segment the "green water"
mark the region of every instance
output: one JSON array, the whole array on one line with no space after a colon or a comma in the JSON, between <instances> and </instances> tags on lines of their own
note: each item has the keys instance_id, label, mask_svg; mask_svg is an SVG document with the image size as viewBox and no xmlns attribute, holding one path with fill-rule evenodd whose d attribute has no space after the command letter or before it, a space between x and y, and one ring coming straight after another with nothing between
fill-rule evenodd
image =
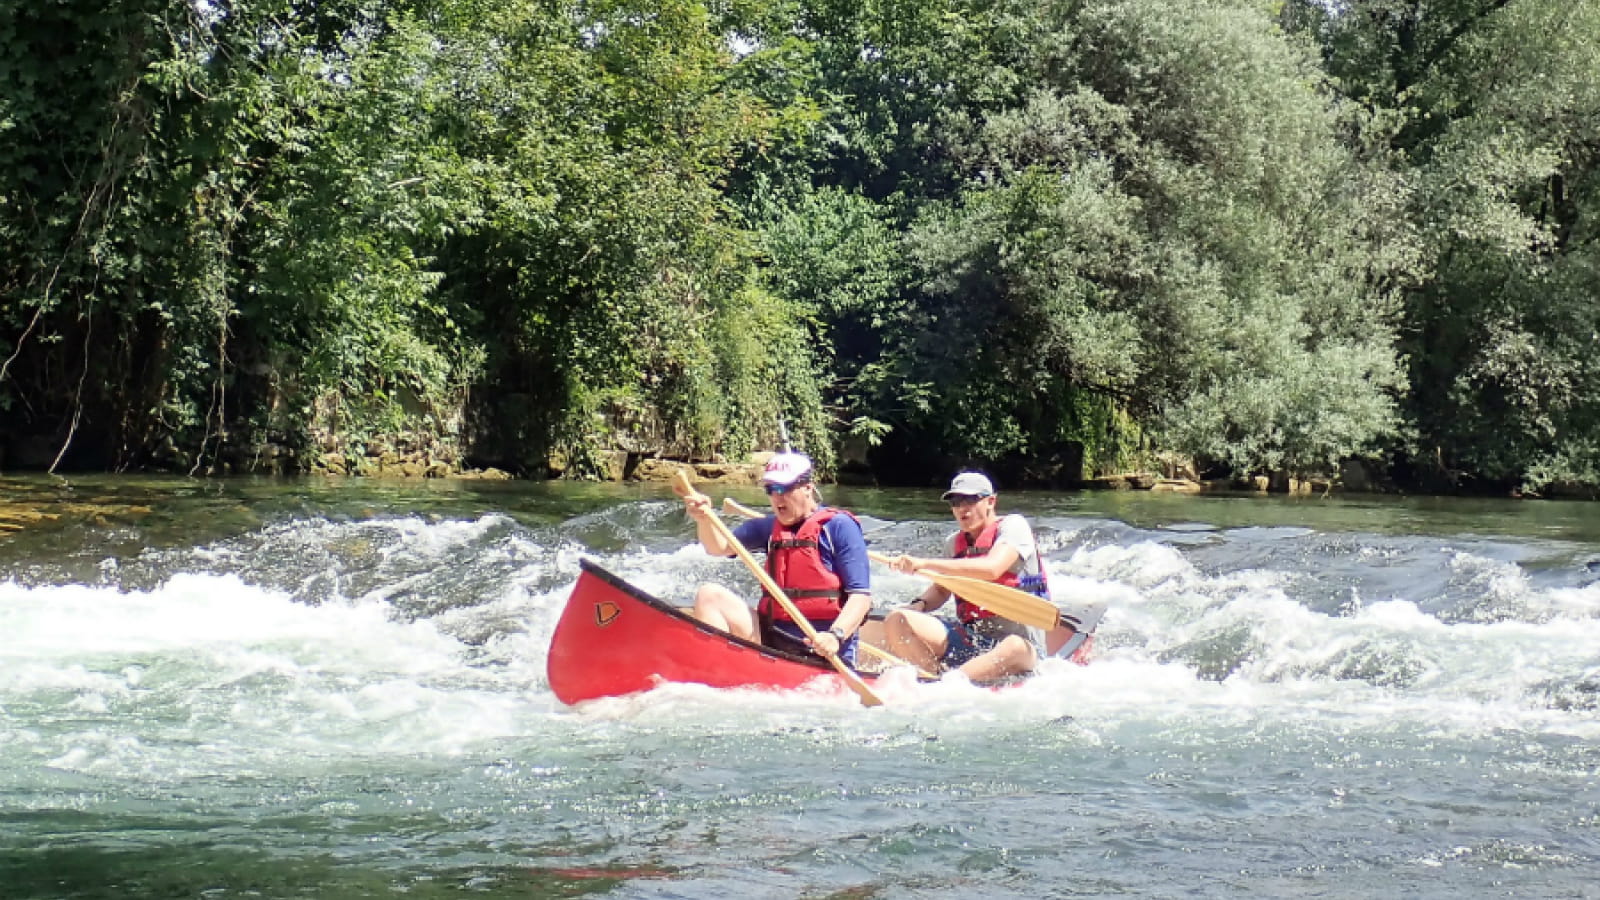
<instances>
[{"instance_id":1,"label":"green water","mask_svg":"<svg viewBox=\"0 0 1600 900\"><path fill-rule=\"evenodd\" d=\"M279 518L306 515L358 518L402 514L452 518L502 512L529 526L547 525L612 504L673 498L666 485L520 481L340 479L336 478L197 480L158 476L76 476L0 475L0 496L59 514L62 519L35 523L0 546L1 559L77 550L79 545L119 537L154 546L175 546L219 539L264 525ZM1466 534L1600 543L1600 508L1591 502L1360 494L1294 497L1263 494L1183 494L1140 491L1003 492L1002 509L1037 516L1100 517L1147 529L1199 521L1219 528L1288 526L1392 534ZM936 489L886 489L833 486L826 491L828 502L882 518L946 519L948 513ZM761 493L751 486L701 487L758 508L765 506Z\"/></svg>"},{"instance_id":2,"label":"green water","mask_svg":"<svg viewBox=\"0 0 1600 900\"><path fill-rule=\"evenodd\" d=\"M886 706L867 711L850 695L764 694L678 686L568 709L550 694L543 669L551 631L585 557L667 600L686 601L701 580L749 586L739 566L692 549L692 528L665 486L555 483L0 477L2 496L52 517L0 538L0 898L13 898L722 897L1408 896L1590 897L1600 845L1600 515L1584 503L1371 496L1313 498L1014 492L1001 503L1033 517L1057 593L1108 604L1093 664L1055 667L1000 695L958 683L885 685ZM937 492L832 488L828 498L862 513L875 547L933 552L952 526ZM876 604L889 609L922 589L913 576L874 573ZM764 499L749 487L714 491L756 506Z\"/></svg>"}]
</instances>

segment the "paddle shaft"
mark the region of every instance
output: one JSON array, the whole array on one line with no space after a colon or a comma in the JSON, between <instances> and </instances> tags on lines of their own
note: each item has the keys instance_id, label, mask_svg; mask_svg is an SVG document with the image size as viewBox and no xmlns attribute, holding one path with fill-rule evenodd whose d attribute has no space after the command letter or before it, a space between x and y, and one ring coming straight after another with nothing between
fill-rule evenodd
<instances>
[{"instance_id":1,"label":"paddle shaft","mask_svg":"<svg viewBox=\"0 0 1600 900\"><path fill-rule=\"evenodd\" d=\"M819 635L807 619L799 611L765 570L734 535L724 522L713 513L705 518L757 579L769 596L773 597L812 643L816 647ZM848 668L836 653L824 656L866 706L879 706L884 703L859 676ZM686 498L695 492L685 472L680 469L674 476L672 484L674 492L680 497Z\"/></svg>"},{"instance_id":2,"label":"paddle shaft","mask_svg":"<svg viewBox=\"0 0 1600 900\"><path fill-rule=\"evenodd\" d=\"M759 518L766 514L759 511L741 504L731 498L724 498L722 502L725 511L747 518Z\"/></svg>"}]
</instances>

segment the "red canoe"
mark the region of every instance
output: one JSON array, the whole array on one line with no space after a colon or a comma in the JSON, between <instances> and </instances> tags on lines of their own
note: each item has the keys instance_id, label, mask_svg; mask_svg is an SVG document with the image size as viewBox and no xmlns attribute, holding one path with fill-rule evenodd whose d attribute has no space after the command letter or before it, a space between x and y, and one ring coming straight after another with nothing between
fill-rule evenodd
<instances>
[{"instance_id":1,"label":"red canoe","mask_svg":"<svg viewBox=\"0 0 1600 900\"><path fill-rule=\"evenodd\" d=\"M744 640L704 624L586 560L553 635L547 661L547 678L556 697L566 704L648 690L666 682L698 683L720 688L745 687L793 689L820 678L846 689L829 663L812 656L785 653ZM1085 663L1092 644L1092 632L1100 617L1097 612L1075 639L1071 628L1062 627L1046 637L1052 655ZM870 683L876 676L865 671L861 676ZM877 622L863 628L866 636ZM1064 612L1073 623L1081 620Z\"/></svg>"},{"instance_id":2,"label":"red canoe","mask_svg":"<svg viewBox=\"0 0 1600 900\"><path fill-rule=\"evenodd\" d=\"M706 625L624 581L586 559L552 639L547 662L548 681L557 698L566 704L648 690L664 682L698 683L720 688L739 687L796 688L817 678L841 681L830 665L819 658L782 653L735 637Z\"/></svg>"}]
</instances>

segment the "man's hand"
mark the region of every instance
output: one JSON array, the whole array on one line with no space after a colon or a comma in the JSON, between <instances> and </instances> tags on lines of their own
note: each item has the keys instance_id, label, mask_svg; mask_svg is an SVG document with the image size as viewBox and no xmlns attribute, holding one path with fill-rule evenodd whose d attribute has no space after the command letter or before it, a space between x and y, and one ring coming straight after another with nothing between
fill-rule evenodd
<instances>
[{"instance_id":1,"label":"man's hand","mask_svg":"<svg viewBox=\"0 0 1600 900\"><path fill-rule=\"evenodd\" d=\"M911 574L918 570L926 567L926 561L921 558L902 554L891 561L890 567L895 571L907 574Z\"/></svg>"},{"instance_id":2,"label":"man's hand","mask_svg":"<svg viewBox=\"0 0 1600 900\"><path fill-rule=\"evenodd\" d=\"M709 517L715 514L710 499L707 495L697 492L692 492L683 496L683 500L686 510L691 518L702 522L707 521Z\"/></svg>"},{"instance_id":3,"label":"man's hand","mask_svg":"<svg viewBox=\"0 0 1600 900\"><path fill-rule=\"evenodd\" d=\"M830 631L817 632L817 637L815 641L807 640L808 645L815 651L822 656L830 658L836 656L842 646L842 642L837 635Z\"/></svg>"}]
</instances>

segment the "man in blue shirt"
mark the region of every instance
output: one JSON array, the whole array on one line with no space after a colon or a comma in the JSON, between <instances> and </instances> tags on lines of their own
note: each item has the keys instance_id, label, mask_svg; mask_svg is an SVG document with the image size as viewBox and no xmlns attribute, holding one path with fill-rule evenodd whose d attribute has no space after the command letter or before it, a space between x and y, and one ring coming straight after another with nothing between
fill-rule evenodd
<instances>
[{"instance_id":1,"label":"man in blue shirt","mask_svg":"<svg viewBox=\"0 0 1600 900\"><path fill-rule=\"evenodd\" d=\"M823 506L814 484L812 460L800 453L778 453L767 463L761 479L773 514L741 523L732 533L748 550L767 553L767 572L819 634L814 647L780 604L764 595L755 610L723 585L707 583L697 589L692 615L703 622L747 640L786 651L811 651L824 656L838 655L853 666L859 626L871 610L870 571L864 536L857 520L847 512ZM690 516L696 520L698 539L705 550L716 557L737 555L709 518L716 515L707 496L694 492L683 499Z\"/></svg>"}]
</instances>

